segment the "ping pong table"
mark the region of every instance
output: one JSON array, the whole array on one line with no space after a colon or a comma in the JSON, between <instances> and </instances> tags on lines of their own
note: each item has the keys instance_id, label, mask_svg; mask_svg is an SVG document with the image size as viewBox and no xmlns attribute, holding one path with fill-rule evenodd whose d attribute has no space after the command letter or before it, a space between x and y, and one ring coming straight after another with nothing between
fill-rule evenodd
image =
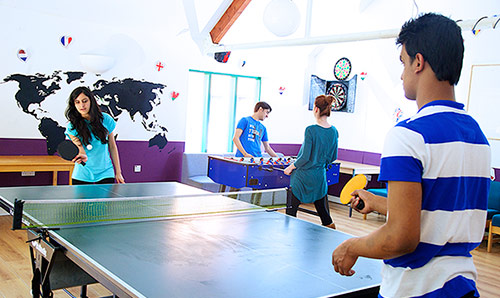
<instances>
[{"instance_id":1,"label":"ping pong table","mask_svg":"<svg viewBox=\"0 0 500 298\"><path fill-rule=\"evenodd\" d=\"M45 186L0 188L0 205L13 215L16 200L48 201L56 199L82 201L100 198L129 198L133 197L180 196L169 201L172 208L186 215L135 221L124 220L110 223L91 224L62 227L56 230L28 230L34 275L38 267L42 276L35 276L33 288L45 282L45 295L52 290L98 282L119 297L369 297L376 297L381 279L381 261L361 258L354 265L355 275L347 277L336 274L331 263L331 254L336 247L350 235L280 213L229 198L212 194L177 182L63 186ZM237 212L200 213L188 211L192 206L184 202L197 205L205 202L232 206ZM25 209L24 217L31 217Z\"/></svg>"}]
</instances>

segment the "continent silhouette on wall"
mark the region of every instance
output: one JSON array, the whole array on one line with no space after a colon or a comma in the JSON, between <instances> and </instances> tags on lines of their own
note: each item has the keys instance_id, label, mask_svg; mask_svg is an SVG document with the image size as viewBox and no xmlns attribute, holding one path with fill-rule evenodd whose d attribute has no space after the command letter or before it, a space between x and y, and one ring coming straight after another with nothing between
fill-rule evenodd
<instances>
[{"instance_id":1,"label":"continent silhouette on wall","mask_svg":"<svg viewBox=\"0 0 500 298\"><path fill-rule=\"evenodd\" d=\"M85 83L85 72L77 71L69 71L65 72L58 70L50 75L38 73L33 75L23 74L12 74L3 79L4 83L17 81L18 89L14 96L17 104L23 112L32 116L39 120L38 130L47 141L47 153L52 156L56 151L57 146L65 137L65 129L66 123L59 123L49 115L56 113L60 115L60 111L51 112L48 104L43 104L53 97L64 98L64 109L66 105L68 96L77 85L69 85L79 80L80 85L88 85L95 95L102 111L108 113L117 121L125 111L135 123L138 116L143 128L147 131L155 134L149 141L149 147L156 146L162 150L168 143L166 135L168 129L158 123L154 110L161 102L161 98L166 85L128 78L120 80L115 78L109 81L101 79L92 84Z\"/></svg>"}]
</instances>

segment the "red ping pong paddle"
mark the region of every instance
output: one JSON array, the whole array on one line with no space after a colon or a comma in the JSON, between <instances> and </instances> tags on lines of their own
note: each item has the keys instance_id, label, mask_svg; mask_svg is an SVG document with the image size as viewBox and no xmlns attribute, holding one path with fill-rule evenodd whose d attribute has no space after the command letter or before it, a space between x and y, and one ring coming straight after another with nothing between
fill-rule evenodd
<instances>
[{"instance_id":1,"label":"red ping pong paddle","mask_svg":"<svg viewBox=\"0 0 500 298\"><path fill-rule=\"evenodd\" d=\"M340 200L342 204L348 204L350 201L352 197L351 193L358 189L364 189L367 183L367 179L366 176L362 174L358 174L352 178L346 183L341 192L340 196ZM363 200L360 199L356 208L360 210L364 208L365 204L364 204Z\"/></svg>"},{"instance_id":2,"label":"red ping pong paddle","mask_svg":"<svg viewBox=\"0 0 500 298\"><path fill-rule=\"evenodd\" d=\"M78 155L79 151L78 147L71 141L69 140L64 140L58 145L57 150L59 154L63 159L71 161ZM81 161L81 165L85 167L85 162Z\"/></svg>"}]
</instances>

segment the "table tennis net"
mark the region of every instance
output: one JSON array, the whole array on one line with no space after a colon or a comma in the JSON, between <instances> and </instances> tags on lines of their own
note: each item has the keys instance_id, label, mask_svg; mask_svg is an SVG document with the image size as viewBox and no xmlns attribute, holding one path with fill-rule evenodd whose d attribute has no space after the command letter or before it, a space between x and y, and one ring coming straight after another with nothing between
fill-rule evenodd
<instances>
[{"instance_id":1,"label":"table tennis net","mask_svg":"<svg viewBox=\"0 0 500 298\"><path fill-rule=\"evenodd\" d=\"M245 192L241 193L224 193L238 199L236 199L215 194L208 194L173 196L163 196L116 198L88 199L46 200L16 200L14 208L14 229L28 228L58 228L62 227L110 223L121 221L132 221L151 220L165 218L177 218L185 216L198 216L263 210L264 208L258 205L248 203L237 198L248 194L251 202L260 204L263 197L269 194ZM282 189L277 191L284 192Z\"/></svg>"}]
</instances>

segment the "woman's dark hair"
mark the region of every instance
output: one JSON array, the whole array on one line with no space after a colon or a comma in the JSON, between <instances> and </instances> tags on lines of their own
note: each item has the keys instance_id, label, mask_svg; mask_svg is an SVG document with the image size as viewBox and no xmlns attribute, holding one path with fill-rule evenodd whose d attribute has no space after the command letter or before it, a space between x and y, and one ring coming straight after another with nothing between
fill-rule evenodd
<instances>
[{"instance_id":1,"label":"woman's dark hair","mask_svg":"<svg viewBox=\"0 0 500 298\"><path fill-rule=\"evenodd\" d=\"M334 97L330 95L320 95L315 98L315 102L314 105L319 108L320 112L320 117L326 115L326 116L330 116L332 104L334 99Z\"/></svg>"},{"instance_id":2,"label":"woman's dark hair","mask_svg":"<svg viewBox=\"0 0 500 298\"><path fill-rule=\"evenodd\" d=\"M73 127L77 131L77 135L81 140L83 145L86 145L90 143L91 131L100 142L105 145L108 141L107 139L108 131L103 125L103 116L93 94L89 88L81 86L73 90L69 97L68 106L65 112L65 117L69 120ZM89 112L90 118L90 122L87 122L81 115L76 108L75 103L75 99L82 93L88 97L90 101L90 108Z\"/></svg>"},{"instance_id":3,"label":"woman's dark hair","mask_svg":"<svg viewBox=\"0 0 500 298\"><path fill-rule=\"evenodd\" d=\"M423 58L428 62L439 81L447 81L452 85L456 85L459 80L463 63L464 51L464 45L460 27L453 20L438 14L428 13L408 21L403 25L396 41L396 44L405 46L406 51L412 63L417 53L422 54Z\"/></svg>"}]
</instances>

